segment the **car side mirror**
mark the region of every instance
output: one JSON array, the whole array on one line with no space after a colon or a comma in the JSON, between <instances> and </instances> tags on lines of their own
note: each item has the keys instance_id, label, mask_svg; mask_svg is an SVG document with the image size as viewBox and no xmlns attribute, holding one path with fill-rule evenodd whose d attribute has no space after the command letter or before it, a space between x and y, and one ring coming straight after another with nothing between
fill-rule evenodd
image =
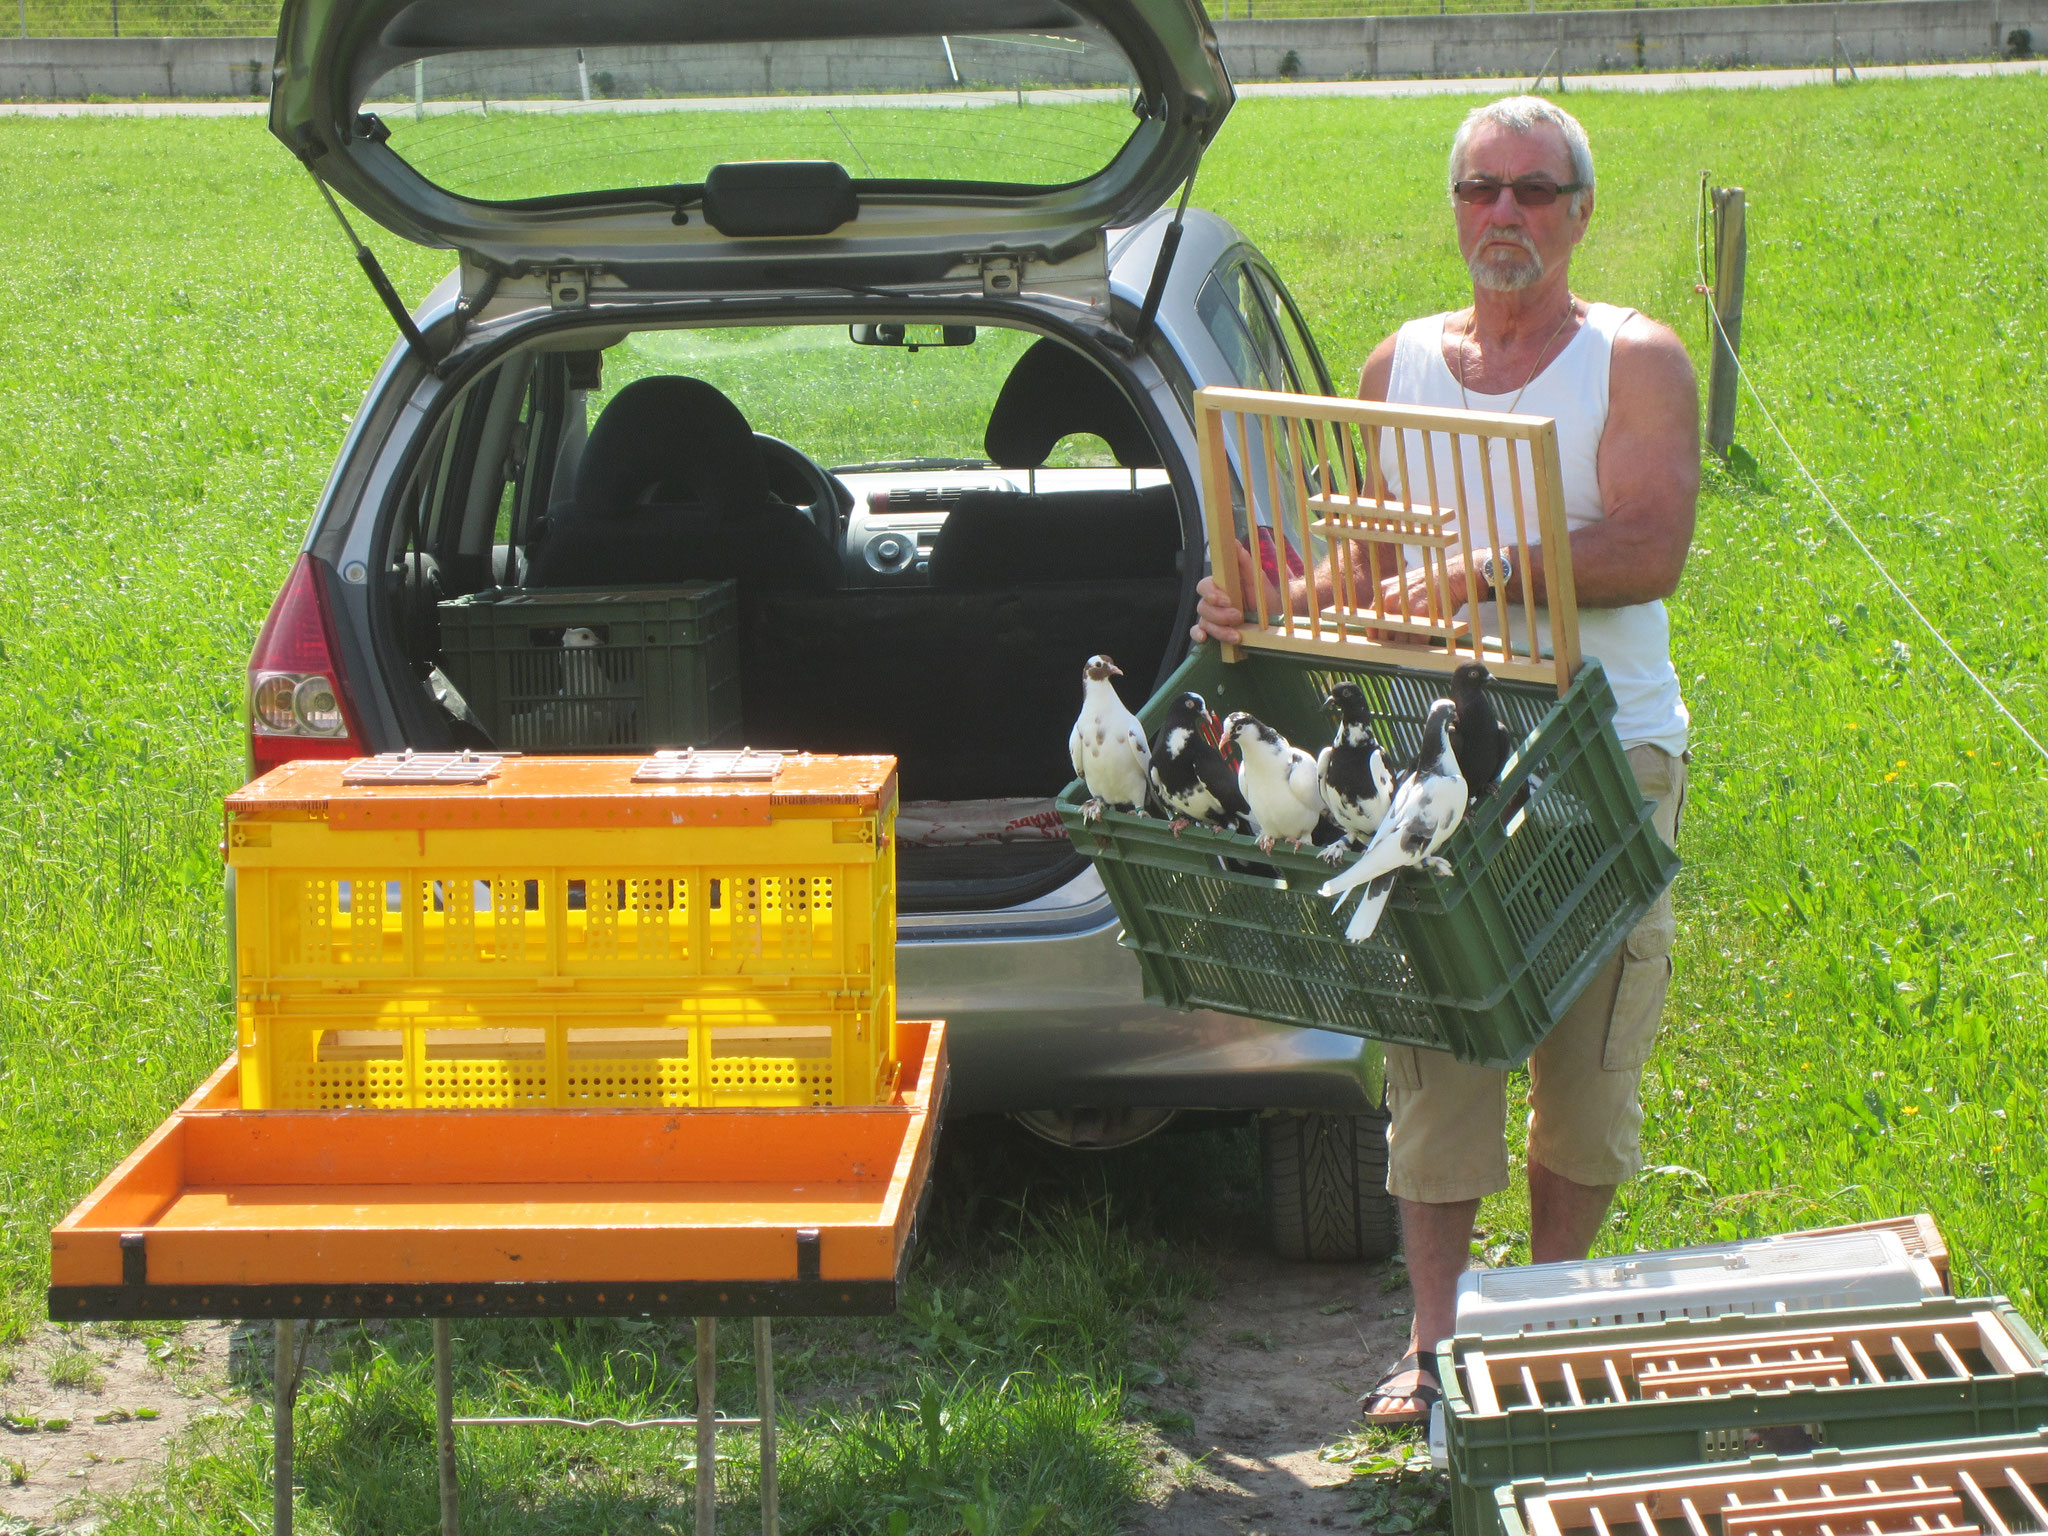
<instances>
[{"instance_id":1,"label":"car side mirror","mask_svg":"<svg viewBox=\"0 0 2048 1536\"><path fill-rule=\"evenodd\" d=\"M849 325L850 340L857 345L904 347L913 352L925 346L955 347L974 344L978 329L972 325L938 325L879 322L875 323L854 323Z\"/></svg>"}]
</instances>

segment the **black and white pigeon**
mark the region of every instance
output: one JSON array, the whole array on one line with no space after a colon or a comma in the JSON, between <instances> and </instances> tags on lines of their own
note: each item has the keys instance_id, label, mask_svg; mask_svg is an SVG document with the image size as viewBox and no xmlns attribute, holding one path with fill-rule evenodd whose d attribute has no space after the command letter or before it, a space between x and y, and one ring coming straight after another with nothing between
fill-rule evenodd
<instances>
[{"instance_id":1,"label":"black and white pigeon","mask_svg":"<svg viewBox=\"0 0 2048 1536\"><path fill-rule=\"evenodd\" d=\"M1084 820L1098 820L1105 807L1142 815L1148 791L1149 754L1143 728L1118 695L1110 679L1123 674L1107 654L1092 656L1084 666L1084 702L1068 743L1075 775L1086 782L1090 797L1081 807Z\"/></svg>"},{"instance_id":2,"label":"black and white pigeon","mask_svg":"<svg viewBox=\"0 0 2048 1536\"><path fill-rule=\"evenodd\" d=\"M1454 750L1446 737L1457 706L1449 699L1438 699L1430 708L1416 762L1397 786L1389 814L1358 861L1319 889L1340 908L1350 892L1363 885L1365 892L1345 931L1351 942L1362 943L1376 930L1398 870L1426 866L1445 876L1452 868L1435 853L1461 824L1468 802L1468 790Z\"/></svg>"},{"instance_id":3,"label":"black and white pigeon","mask_svg":"<svg viewBox=\"0 0 2048 1536\"><path fill-rule=\"evenodd\" d=\"M1270 852L1276 841L1285 838L1298 849L1313 837L1324 814L1315 759L1249 713L1238 711L1225 719L1223 732L1226 739L1235 742L1241 759L1236 779L1247 803L1260 850Z\"/></svg>"},{"instance_id":4,"label":"black and white pigeon","mask_svg":"<svg viewBox=\"0 0 2048 1536\"><path fill-rule=\"evenodd\" d=\"M1344 836L1323 849L1320 856L1332 863L1367 846L1392 805L1395 777L1384 751L1373 735L1371 714L1364 692L1355 682L1336 683L1324 701L1324 709L1340 716L1335 738L1317 757L1318 780L1323 805Z\"/></svg>"},{"instance_id":5,"label":"black and white pigeon","mask_svg":"<svg viewBox=\"0 0 2048 1536\"><path fill-rule=\"evenodd\" d=\"M1484 665L1470 661L1456 668L1451 683L1451 698L1456 708L1451 737L1455 753L1473 801L1483 797L1496 786L1502 768L1514 745L1511 737L1499 721L1484 690L1492 675Z\"/></svg>"},{"instance_id":6,"label":"black and white pigeon","mask_svg":"<svg viewBox=\"0 0 2048 1536\"><path fill-rule=\"evenodd\" d=\"M1169 704L1164 722L1152 745L1149 776L1157 800L1172 816L1171 829L1176 836L1190 824L1198 823L1215 829L1249 835L1252 831L1249 808L1237 781L1207 733L1214 718L1201 695L1184 691Z\"/></svg>"}]
</instances>

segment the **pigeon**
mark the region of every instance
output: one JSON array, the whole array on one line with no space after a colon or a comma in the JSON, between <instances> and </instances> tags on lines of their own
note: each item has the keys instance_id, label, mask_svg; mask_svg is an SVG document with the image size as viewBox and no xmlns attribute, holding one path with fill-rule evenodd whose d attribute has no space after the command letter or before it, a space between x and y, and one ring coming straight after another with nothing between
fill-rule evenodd
<instances>
[{"instance_id":1,"label":"pigeon","mask_svg":"<svg viewBox=\"0 0 2048 1536\"><path fill-rule=\"evenodd\" d=\"M1361 944L1375 931L1399 869L1426 866L1441 875L1450 875L1452 867L1435 853L1461 824L1468 801L1467 786L1447 736L1457 705L1450 699L1438 699L1430 708L1415 765L1396 787L1392 808L1360 859L1321 887L1320 895L1334 899L1338 909L1351 891L1363 885L1366 891L1346 929L1347 939Z\"/></svg>"},{"instance_id":2,"label":"pigeon","mask_svg":"<svg viewBox=\"0 0 2048 1536\"><path fill-rule=\"evenodd\" d=\"M1248 805L1238 783L1205 730L1215 719L1200 694L1184 691L1168 706L1165 721L1152 745L1149 778L1158 801L1172 816L1171 828L1175 837L1191 823L1249 835L1252 829Z\"/></svg>"},{"instance_id":3,"label":"pigeon","mask_svg":"<svg viewBox=\"0 0 2048 1536\"><path fill-rule=\"evenodd\" d=\"M1270 852L1276 841L1285 838L1298 849L1315 834L1324 814L1315 759L1249 713L1239 711L1224 721L1224 737L1236 743L1241 758L1237 782L1247 802L1260 850Z\"/></svg>"},{"instance_id":4,"label":"pigeon","mask_svg":"<svg viewBox=\"0 0 2048 1536\"><path fill-rule=\"evenodd\" d=\"M1324 849L1321 856L1334 864L1348 853L1362 850L1377 831L1392 803L1395 777L1382 748L1373 736L1370 710L1362 688L1348 681L1336 684L1324 701L1324 708L1341 716L1334 741L1319 754L1317 765L1320 794L1328 814L1345 835Z\"/></svg>"},{"instance_id":5,"label":"pigeon","mask_svg":"<svg viewBox=\"0 0 2048 1536\"><path fill-rule=\"evenodd\" d=\"M1491 673L1480 663L1470 662L1460 665L1453 674L1450 693L1456 709L1451 738L1458 763L1473 801L1483 797L1495 787L1502 767L1513 748L1512 738L1496 717L1484 690Z\"/></svg>"},{"instance_id":6,"label":"pigeon","mask_svg":"<svg viewBox=\"0 0 2048 1536\"><path fill-rule=\"evenodd\" d=\"M1107 654L1097 654L1084 665L1084 702L1068 743L1075 775L1085 781L1090 797L1081 808L1084 820L1098 820L1105 807L1142 815L1148 789L1149 755L1143 728L1118 695L1110 679L1123 674Z\"/></svg>"}]
</instances>

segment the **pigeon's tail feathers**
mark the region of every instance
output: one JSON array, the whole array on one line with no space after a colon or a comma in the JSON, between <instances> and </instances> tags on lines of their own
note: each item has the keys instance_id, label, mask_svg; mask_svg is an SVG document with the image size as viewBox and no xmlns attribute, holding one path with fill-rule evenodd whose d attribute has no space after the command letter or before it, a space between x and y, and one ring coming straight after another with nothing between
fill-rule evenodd
<instances>
[{"instance_id":1,"label":"pigeon's tail feathers","mask_svg":"<svg viewBox=\"0 0 2048 1536\"><path fill-rule=\"evenodd\" d=\"M1409 861L1403 855L1398 838L1381 833L1359 859L1320 888L1319 894L1326 898L1341 898L1353 889L1390 874Z\"/></svg>"},{"instance_id":2,"label":"pigeon's tail feathers","mask_svg":"<svg viewBox=\"0 0 2048 1536\"><path fill-rule=\"evenodd\" d=\"M1389 874L1380 877L1371 882L1346 928L1346 939L1355 944L1364 943L1376 931L1393 886L1393 876Z\"/></svg>"}]
</instances>

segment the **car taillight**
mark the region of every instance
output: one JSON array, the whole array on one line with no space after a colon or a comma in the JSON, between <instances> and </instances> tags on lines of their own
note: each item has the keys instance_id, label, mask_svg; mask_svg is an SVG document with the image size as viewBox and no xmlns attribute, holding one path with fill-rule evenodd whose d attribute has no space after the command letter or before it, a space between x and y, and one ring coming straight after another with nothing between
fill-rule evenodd
<instances>
[{"instance_id":1,"label":"car taillight","mask_svg":"<svg viewBox=\"0 0 2048 1536\"><path fill-rule=\"evenodd\" d=\"M257 776L284 762L307 758L350 758L362 755L325 599L311 556L302 554L264 623L248 671L251 777Z\"/></svg>"}]
</instances>

